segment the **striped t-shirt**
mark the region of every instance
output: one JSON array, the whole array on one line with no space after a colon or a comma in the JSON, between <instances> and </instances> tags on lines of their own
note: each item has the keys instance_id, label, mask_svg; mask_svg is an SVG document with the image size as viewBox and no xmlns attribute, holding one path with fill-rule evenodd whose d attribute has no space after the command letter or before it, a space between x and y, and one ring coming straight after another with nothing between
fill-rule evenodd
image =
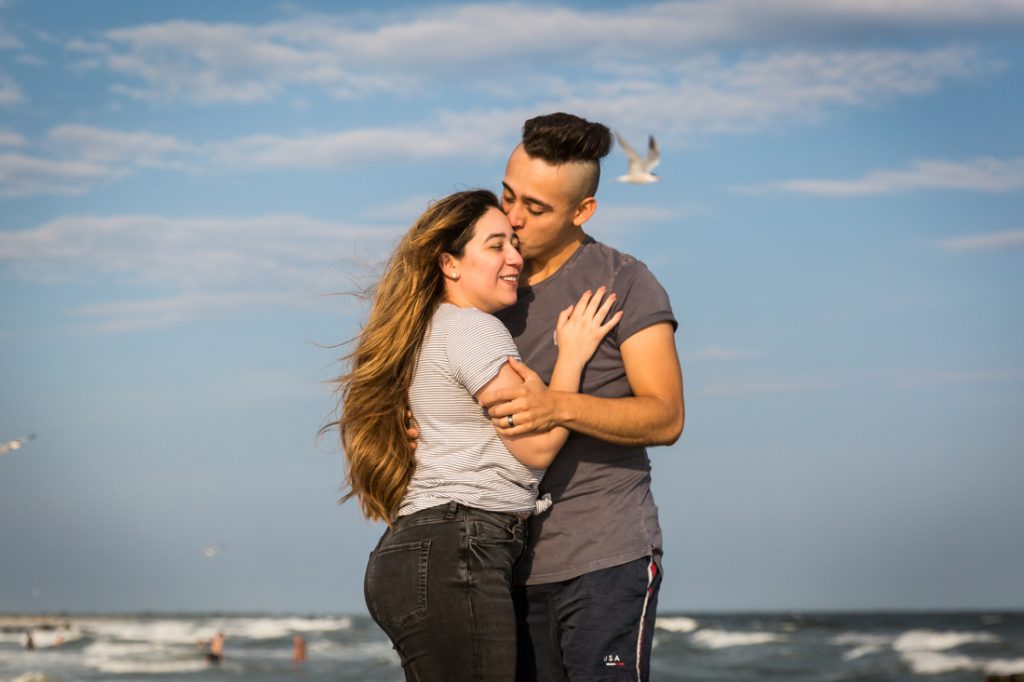
<instances>
[{"instance_id":1,"label":"striped t-shirt","mask_svg":"<svg viewBox=\"0 0 1024 682\"><path fill-rule=\"evenodd\" d=\"M434 314L421 346L409 394L411 408L419 429L415 471L399 510L401 516L452 501L484 510L519 513L533 511L543 470L529 468L515 459L498 436L491 422L472 396L496 376L508 357L520 356L507 328L493 316L473 308L462 308L443 302Z\"/></svg>"}]
</instances>

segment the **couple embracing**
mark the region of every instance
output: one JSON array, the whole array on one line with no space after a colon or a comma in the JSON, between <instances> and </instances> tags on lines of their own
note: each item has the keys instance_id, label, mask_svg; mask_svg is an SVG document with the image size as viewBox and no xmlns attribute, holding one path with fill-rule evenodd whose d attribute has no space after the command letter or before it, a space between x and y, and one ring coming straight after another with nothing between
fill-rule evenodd
<instances>
[{"instance_id":1,"label":"couple embracing","mask_svg":"<svg viewBox=\"0 0 1024 682\"><path fill-rule=\"evenodd\" d=\"M347 461L349 496L358 498L365 516L389 524L368 562L364 588L370 614L391 639L409 680L647 680L661 568L661 536L645 446L674 443L683 429L684 415L681 374L674 342L675 321L667 294L643 263L592 239L582 229L595 210L601 160L612 146L608 127L560 112L528 120L507 165L500 199L484 189L459 192L433 203L406 234L391 257L350 360L350 371L340 378L341 408L338 424ZM410 439L408 413L413 414L415 440Z\"/></svg>"}]
</instances>

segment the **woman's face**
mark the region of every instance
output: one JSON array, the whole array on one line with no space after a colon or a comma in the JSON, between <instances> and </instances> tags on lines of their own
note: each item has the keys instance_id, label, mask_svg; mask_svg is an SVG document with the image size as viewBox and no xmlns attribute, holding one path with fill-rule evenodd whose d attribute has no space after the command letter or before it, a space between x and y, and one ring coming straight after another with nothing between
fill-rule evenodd
<instances>
[{"instance_id":1,"label":"woman's face","mask_svg":"<svg viewBox=\"0 0 1024 682\"><path fill-rule=\"evenodd\" d=\"M447 300L460 307L474 307L485 312L492 313L514 304L517 299L518 278L523 265L523 259L518 250L518 240L506 216L498 208L490 208L474 225L472 238L467 244L461 258L446 253L442 257L441 266L445 277Z\"/></svg>"}]
</instances>

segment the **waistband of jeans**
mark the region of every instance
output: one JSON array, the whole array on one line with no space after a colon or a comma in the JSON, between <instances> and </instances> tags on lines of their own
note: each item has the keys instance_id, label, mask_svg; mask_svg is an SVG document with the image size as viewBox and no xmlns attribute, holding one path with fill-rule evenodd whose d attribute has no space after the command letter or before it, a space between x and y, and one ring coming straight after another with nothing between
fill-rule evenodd
<instances>
[{"instance_id":1,"label":"waistband of jeans","mask_svg":"<svg viewBox=\"0 0 1024 682\"><path fill-rule=\"evenodd\" d=\"M531 512L507 512L488 510L469 506L453 501L427 508L399 518L395 523L399 524L406 520L433 518L452 520L472 514L483 514L524 521L530 517Z\"/></svg>"}]
</instances>

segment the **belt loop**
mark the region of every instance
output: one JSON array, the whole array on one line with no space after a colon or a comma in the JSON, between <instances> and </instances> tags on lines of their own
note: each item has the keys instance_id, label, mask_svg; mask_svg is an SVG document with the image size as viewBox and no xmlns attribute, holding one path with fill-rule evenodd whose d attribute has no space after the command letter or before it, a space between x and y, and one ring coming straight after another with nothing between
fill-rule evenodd
<instances>
[{"instance_id":1,"label":"belt loop","mask_svg":"<svg viewBox=\"0 0 1024 682\"><path fill-rule=\"evenodd\" d=\"M455 518L459 505L456 501L450 501L445 515L445 520L450 520Z\"/></svg>"}]
</instances>

